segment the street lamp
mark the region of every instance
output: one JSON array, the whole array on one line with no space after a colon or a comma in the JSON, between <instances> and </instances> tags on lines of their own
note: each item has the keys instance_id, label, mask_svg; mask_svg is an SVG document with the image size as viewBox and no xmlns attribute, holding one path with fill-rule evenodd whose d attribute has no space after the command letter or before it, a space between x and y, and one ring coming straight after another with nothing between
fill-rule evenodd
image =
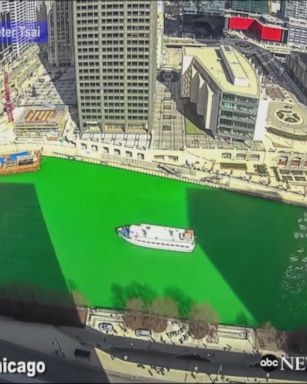
<instances>
[{"instance_id":1,"label":"street lamp","mask_svg":"<svg viewBox=\"0 0 307 384\"><path fill-rule=\"evenodd\" d=\"M223 365L221 364L220 363L217 373L217 375L220 375L221 374L223 369Z\"/></svg>"},{"instance_id":2,"label":"street lamp","mask_svg":"<svg viewBox=\"0 0 307 384\"><path fill-rule=\"evenodd\" d=\"M60 353L61 351L62 357L66 357L65 356L64 352L59 342L56 337L54 339L56 342L58 346Z\"/></svg>"}]
</instances>

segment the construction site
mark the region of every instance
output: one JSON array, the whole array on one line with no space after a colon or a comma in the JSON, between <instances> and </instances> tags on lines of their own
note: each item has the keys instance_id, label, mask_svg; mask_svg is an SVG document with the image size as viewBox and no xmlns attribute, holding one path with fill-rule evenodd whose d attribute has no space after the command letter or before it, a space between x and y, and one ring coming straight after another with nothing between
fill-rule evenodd
<instances>
[{"instance_id":1,"label":"construction site","mask_svg":"<svg viewBox=\"0 0 307 384\"><path fill-rule=\"evenodd\" d=\"M16 109L16 116L15 131L18 138L28 137L29 138L45 138L48 140L57 140L62 135L68 116L68 110L65 106L46 107L22 107Z\"/></svg>"}]
</instances>

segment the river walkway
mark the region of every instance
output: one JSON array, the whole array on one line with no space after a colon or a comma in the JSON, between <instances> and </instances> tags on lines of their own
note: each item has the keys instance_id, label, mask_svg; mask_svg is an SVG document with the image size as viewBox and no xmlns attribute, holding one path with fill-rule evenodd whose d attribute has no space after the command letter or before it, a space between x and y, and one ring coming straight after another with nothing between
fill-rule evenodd
<instances>
[{"instance_id":1,"label":"river walkway","mask_svg":"<svg viewBox=\"0 0 307 384\"><path fill-rule=\"evenodd\" d=\"M13 151L36 149L42 150L42 156L54 157L86 162L110 166L158 176L196 184L209 186L215 188L234 191L247 194L291 204L302 206L307 206L307 196L297 192L287 190L286 188L277 186L270 186L260 182L258 183L250 181L243 177L237 177L230 175L219 174L218 172L213 172L190 168L186 166L177 166L163 162L148 162L144 160L131 159L115 155L104 154L77 148L73 145L69 145L65 142L61 143L49 143L33 142L31 143L24 143L0 145L0 153L7 153Z\"/></svg>"}]
</instances>

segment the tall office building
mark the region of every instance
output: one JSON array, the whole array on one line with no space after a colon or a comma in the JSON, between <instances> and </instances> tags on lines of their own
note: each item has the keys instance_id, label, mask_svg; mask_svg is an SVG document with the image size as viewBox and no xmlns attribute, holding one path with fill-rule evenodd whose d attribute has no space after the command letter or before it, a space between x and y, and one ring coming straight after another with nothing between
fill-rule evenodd
<instances>
[{"instance_id":1,"label":"tall office building","mask_svg":"<svg viewBox=\"0 0 307 384\"><path fill-rule=\"evenodd\" d=\"M287 23L288 31L287 44L290 46L297 47L302 49L306 49L307 47L307 19L299 19L290 17L288 22Z\"/></svg>"},{"instance_id":2,"label":"tall office building","mask_svg":"<svg viewBox=\"0 0 307 384\"><path fill-rule=\"evenodd\" d=\"M8 37L2 37L0 40L0 64L5 62L7 58L10 54L12 51L12 44ZM0 18L1 26L4 26L9 25L10 21L10 16L9 12L0 12Z\"/></svg>"},{"instance_id":3,"label":"tall office building","mask_svg":"<svg viewBox=\"0 0 307 384\"><path fill-rule=\"evenodd\" d=\"M0 0L0 14L5 13L9 13L10 22L14 25L15 23L21 25L24 23L32 22L36 20L36 12L35 14L36 4L40 1L31 0L27 1L7 0ZM12 52L18 56L20 56L23 52L29 45L28 37L22 35L19 30L12 42Z\"/></svg>"},{"instance_id":4,"label":"tall office building","mask_svg":"<svg viewBox=\"0 0 307 384\"><path fill-rule=\"evenodd\" d=\"M268 14L269 12L269 1L267 0L243 0L245 1L239 0L231 0L231 4L230 5L232 10L239 12L245 13L260 14Z\"/></svg>"},{"instance_id":5,"label":"tall office building","mask_svg":"<svg viewBox=\"0 0 307 384\"><path fill-rule=\"evenodd\" d=\"M285 0L281 2L281 10L282 16L288 19L292 18L301 19L307 19L307 4L306 0Z\"/></svg>"},{"instance_id":6,"label":"tall office building","mask_svg":"<svg viewBox=\"0 0 307 384\"><path fill-rule=\"evenodd\" d=\"M47 50L48 54L48 61L50 65L57 66L66 66L73 65L74 61L73 46L72 2L67 0L50 0L46 2L48 26L48 46Z\"/></svg>"},{"instance_id":7,"label":"tall office building","mask_svg":"<svg viewBox=\"0 0 307 384\"><path fill-rule=\"evenodd\" d=\"M192 106L202 123L202 127L211 131L215 137L219 137L240 140L249 140L261 138L267 107L265 103L260 102L260 81L254 68L244 56L232 47L221 45L220 47L184 48L181 82L181 96L188 105Z\"/></svg>"},{"instance_id":8,"label":"tall office building","mask_svg":"<svg viewBox=\"0 0 307 384\"><path fill-rule=\"evenodd\" d=\"M10 22L13 23L19 22L23 22L27 21L27 2L21 2L4 0L0 2L0 13L8 12L10 16ZM26 47L26 39L20 36L16 36L16 39L12 43L12 51L19 56L23 51Z\"/></svg>"},{"instance_id":9,"label":"tall office building","mask_svg":"<svg viewBox=\"0 0 307 384\"><path fill-rule=\"evenodd\" d=\"M42 0L30 0L26 8L27 20L27 21L31 22L35 22L38 21L39 13L40 8L41 8L44 3L44 1Z\"/></svg>"},{"instance_id":10,"label":"tall office building","mask_svg":"<svg viewBox=\"0 0 307 384\"><path fill-rule=\"evenodd\" d=\"M136 0L132 1L118 0L107 0L103 1L95 0L78 0L73 2L74 37L76 76L80 127L82 131L122 131L127 132L150 131L152 118L156 78L157 18L157 2L148 0Z\"/></svg>"},{"instance_id":11,"label":"tall office building","mask_svg":"<svg viewBox=\"0 0 307 384\"><path fill-rule=\"evenodd\" d=\"M33 0L29 3L33 4L29 7L28 13L30 21L45 22L47 21L46 6L46 1L44 0Z\"/></svg>"}]
</instances>

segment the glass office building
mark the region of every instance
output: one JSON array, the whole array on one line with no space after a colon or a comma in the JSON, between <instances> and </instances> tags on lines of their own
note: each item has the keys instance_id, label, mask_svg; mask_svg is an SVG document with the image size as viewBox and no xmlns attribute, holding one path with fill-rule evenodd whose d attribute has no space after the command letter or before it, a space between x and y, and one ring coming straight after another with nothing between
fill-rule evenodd
<instances>
[{"instance_id":1,"label":"glass office building","mask_svg":"<svg viewBox=\"0 0 307 384\"><path fill-rule=\"evenodd\" d=\"M231 9L235 11L244 13L261 14L268 14L269 12L269 7L268 0L231 0L230 5Z\"/></svg>"},{"instance_id":2,"label":"glass office building","mask_svg":"<svg viewBox=\"0 0 307 384\"><path fill-rule=\"evenodd\" d=\"M256 124L258 108L258 99L254 98L227 93L223 93L221 98L219 112L217 132L219 136L231 137L239 139L252 139L253 137Z\"/></svg>"}]
</instances>

